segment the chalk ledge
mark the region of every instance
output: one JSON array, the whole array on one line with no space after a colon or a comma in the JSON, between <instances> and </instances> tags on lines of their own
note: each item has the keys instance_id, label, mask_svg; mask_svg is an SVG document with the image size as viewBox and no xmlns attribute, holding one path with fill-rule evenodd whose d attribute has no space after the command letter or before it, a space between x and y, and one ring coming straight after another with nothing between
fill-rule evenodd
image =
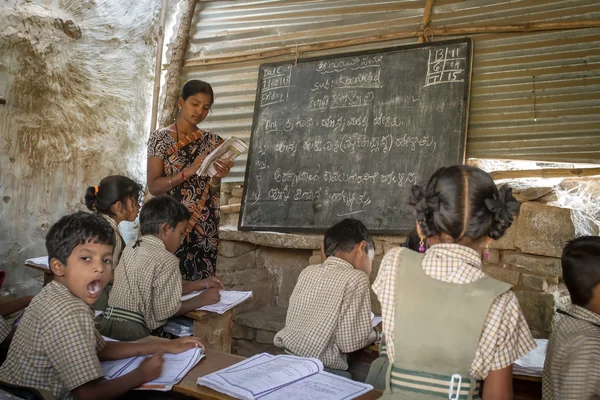
<instances>
[{"instance_id":1,"label":"chalk ledge","mask_svg":"<svg viewBox=\"0 0 600 400\"><path fill-rule=\"evenodd\" d=\"M229 228L220 228L220 240L234 241L251 243L256 245L277 248L301 249L316 250L320 249L323 238L323 235L317 234L292 234L272 232L241 231Z\"/></svg>"}]
</instances>

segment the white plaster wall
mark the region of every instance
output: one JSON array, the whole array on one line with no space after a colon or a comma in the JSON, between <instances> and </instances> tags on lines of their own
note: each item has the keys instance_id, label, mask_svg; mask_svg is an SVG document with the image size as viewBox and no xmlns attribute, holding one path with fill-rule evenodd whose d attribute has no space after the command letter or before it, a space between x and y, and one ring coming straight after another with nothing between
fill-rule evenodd
<instances>
[{"instance_id":1,"label":"white plaster wall","mask_svg":"<svg viewBox=\"0 0 600 400\"><path fill-rule=\"evenodd\" d=\"M23 267L23 261L27 258L45 254L44 239L50 225L63 215L84 208L82 201L85 189L88 185L97 185L102 177L112 174L123 174L145 182L145 144L149 131L154 62L160 0L3 0L0 4L0 95L7 99L7 105L0 105L0 269L7 271L8 276L3 288L11 288L20 293L34 293L41 287L40 274ZM132 227L123 226L126 236L131 236Z\"/></svg>"}]
</instances>

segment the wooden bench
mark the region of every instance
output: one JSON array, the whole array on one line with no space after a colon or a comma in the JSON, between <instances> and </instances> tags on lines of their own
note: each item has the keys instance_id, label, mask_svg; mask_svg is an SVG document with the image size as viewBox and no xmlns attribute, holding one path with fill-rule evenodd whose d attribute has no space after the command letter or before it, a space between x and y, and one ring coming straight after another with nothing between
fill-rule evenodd
<instances>
[{"instance_id":1,"label":"wooden bench","mask_svg":"<svg viewBox=\"0 0 600 400\"><path fill-rule=\"evenodd\" d=\"M43 286L47 286L46 285L53 280L53 275L49 269L33 265L28 264L24 264L25 266L26 267L34 269L43 272L44 274Z\"/></svg>"}]
</instances>

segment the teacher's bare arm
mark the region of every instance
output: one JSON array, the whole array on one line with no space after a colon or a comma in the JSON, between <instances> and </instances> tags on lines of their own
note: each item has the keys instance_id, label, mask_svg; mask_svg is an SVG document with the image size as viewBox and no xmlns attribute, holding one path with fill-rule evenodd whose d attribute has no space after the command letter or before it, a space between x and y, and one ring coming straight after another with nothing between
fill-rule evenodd
<instances>
[{"instance_id":1,"label":"teacher's bare arm","mask_svg":"<svg viewBox=\"0 0 600 400\"><path fill-rule=\"evenodd\" d=\"M171 176L164 176L164 163L162 159L158 157L148 157L147 166L147 186L150 193L154 196L163 194L187 180L195 174L204 160L205 156L197 156L192 164L181 172Z\"/></svg>"}]
</instances>

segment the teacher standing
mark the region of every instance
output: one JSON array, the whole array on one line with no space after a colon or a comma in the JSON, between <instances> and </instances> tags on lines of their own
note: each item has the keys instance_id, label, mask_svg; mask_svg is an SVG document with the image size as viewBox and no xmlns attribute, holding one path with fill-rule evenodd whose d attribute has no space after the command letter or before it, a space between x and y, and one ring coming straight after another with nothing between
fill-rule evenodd
<instances>
[{"instance_id":1,"label":"teacher standing","mask_svg":"<svg viewBox=\"0 0 600 400\"><path fill-rule=\"evenodd\" d=\"M148 141L147 184L151 195L169 194L186 206L191 215L183 242L176 254L180 261L180 268L183 279L192 281L211 278L216 273L216 264L219 241L220 201L220 191L221 179L227 176L233 164L231 161L216 161L215 166L217 173L213 178L195 175L206 156L224 141L214 133L203 131L197 127L207 116L214 102L213 89L209 83L198 80L191 80L184 85L178 103L179 113L175 123L152 132Z\"/></svg>"}]
</instances>

